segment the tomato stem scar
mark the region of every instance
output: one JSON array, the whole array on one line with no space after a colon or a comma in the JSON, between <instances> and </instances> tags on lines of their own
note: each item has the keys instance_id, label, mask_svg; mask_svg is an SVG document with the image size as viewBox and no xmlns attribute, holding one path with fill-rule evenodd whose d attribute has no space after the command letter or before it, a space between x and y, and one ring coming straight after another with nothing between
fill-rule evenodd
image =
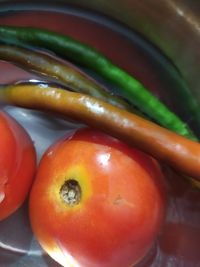
<instances>
[{"instance_id":1,"label":"tomato stem scar","mask_svg":"<svg viewBox=\"0 0 200 267\"><path fill-rule=\"evenodd\" d=\"M74 179L69 179L65 181L60 190L60 196L61 198L67 205L72 206L79 204L81 199L81 188L78 182Z\"/></svg>"}]
</instances>

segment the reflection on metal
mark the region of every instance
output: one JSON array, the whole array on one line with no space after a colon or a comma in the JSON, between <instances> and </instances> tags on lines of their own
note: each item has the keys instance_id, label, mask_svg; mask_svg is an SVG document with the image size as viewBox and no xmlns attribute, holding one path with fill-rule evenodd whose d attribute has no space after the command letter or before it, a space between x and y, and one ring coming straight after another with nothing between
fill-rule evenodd
<instances>
[{"instance_id":1,"label":"reflection on metal","mask_svg":"<svg viewBox=\"0 0 200 267\"><path fill-rule=\"evenodd\" d=\"M170 58L179 70L183 77L186 81L190 89L198 99L200 102L200 93L199 89L200 85L200 79L199 75L200 71L200 54L199 50L200 44L200 38L199 34L200 28L200 17L197 10L200 8L200 1L182 0L162 0L164 1L156 0L143 1L117 0L98 0L94 1L86 0L64 0L60 2L68 3L97 11L118 20L139 32L142 34L160 49L166 56Z\"/></svg>"}]
</instances>

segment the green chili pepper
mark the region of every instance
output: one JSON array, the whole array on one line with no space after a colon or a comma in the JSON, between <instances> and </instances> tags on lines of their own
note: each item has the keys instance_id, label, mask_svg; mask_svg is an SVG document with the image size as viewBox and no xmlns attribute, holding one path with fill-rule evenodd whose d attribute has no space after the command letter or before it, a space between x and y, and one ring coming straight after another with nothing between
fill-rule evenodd
<instances>
[{"instance_id":1,"label":"green chili pepper","mask_svg":"<svg viewBox=\"0 0 200 267\"><path fill-rule=\"evenodd\" d=\"M30 45L45 48L50 50L61 56L66 57L74 61L82 64L94 70L105 78L112 82L120 88L122 88L122 94L131 102L141 110L152 118L161 125L167 128L191 139L196 140L197 139L186 124L181 121L181 119L172 112L143 86L142 84L126 72L112 63L110 60L94 49L67 36L43 29L26 27L0 26L0 41L4 43L15 44L25 46Z\"/></svg>"}]
</instances>

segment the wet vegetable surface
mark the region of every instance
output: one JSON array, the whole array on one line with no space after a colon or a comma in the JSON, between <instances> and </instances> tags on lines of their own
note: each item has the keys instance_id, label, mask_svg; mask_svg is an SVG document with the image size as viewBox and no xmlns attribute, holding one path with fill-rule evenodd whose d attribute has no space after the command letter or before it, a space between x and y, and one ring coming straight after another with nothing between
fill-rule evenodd
<instances>
[{"instance_id":1,"label":"wet vegetable surface","mask_svg":"<svg viewBox=\"0 0 200 267\"><path fill-rule=\"evenodd\" d=\"M88 128L83 128L72 132L54 143L45 153L40 163L35 181L30 196L30 219L33 230L41 245L49 255L64 266L84 266L125 267L133 266L143 258L151 248L160 232L165 214L166 199L165 188L165 181L159 165L154 159L116 139L99 131Z\"/></svg>"},{"instance_id":2,"label":"wet vegetable surface","mask_svg":"<svg viewBox=\"0 0 200 267\"><path fill-rule=\"evenodd\" d=\"M80 13L74 17L74 13L70 9L70 15L68 11L67 19L69 27L66 28L65 18L66 14L61 14L37 12L36 18L32 12L23 12L23 14L12 14L12 16L1 17L0 20L3 24L23 25L36 26L39 20L41 26L50 29L57 30L62 33L66 32L74 37L98 48L103 53L118 62L121 66L132 73L138 78L160 98L167 103L191 125L193 121L193 117L185 105L178 105L182 96L179 92L178 88L182 88L180 81L173 68L169 69L166 61L160 61L160 57L155 57L145 49L145 45L134 36L131 40L127 37L121 38L112 32L108 26L105 30L104 23L95 22L95 19L89 20L87 16L83 18ZM169 203L166 222L158 243L147 256L143 262L138 265L143 267L168 266L170 264L175 266L194 267L198 266L199 262L199 253L198 244L200 236L200 220L199 213L200 209L199 202L200 198L199 191L193 188L177 174L165 167L165 174L169 183ZM25 206L4 222L0 222L1 242L1 248L0 252L1 258L0 267L14 266L17 267L25 266L52 267L59 266L47 256L41 250L37 243L33 238L27 216L27 206ZM67 123L54 117L49 117L40 113L7 107L6 109L22 123L30 133L36 145L38 155L41 155L45 148L56 139L64 134L67 129L81 126L71 123ZM30 75L9 64L1 63L1 83L17 81L19 79L36 78L37 76ZM96 26L95 40L89 33ZM123 54L117 52L124 47ZM79 29L74 33L74 28ZM115 47L111 46L114 41ZM137 39L137 43L132 41ZM10 232L9 236L5 233ZM53 23L56 19L57 23Z\"/></svg>"},{"instance_id":3,"label":"wet vegetable surface","mask_svg":"<svg viewBox=\"0 0 200 267\"><path fill-rule=\"evenodd\" d=\"M182 135L195 140L198 140L187 127L186 123L184 123L148 90L139 81L119 67L111 62L108 58L94 49L73 39L66 35L60 35L56 32L48 31L44 29L36 28L0 26L0 41L10 44L26 46L30 45L41 48L48 49L65 58L69 58L77 63L92 69L112 83L122 89L121 90L121 94L142 111L161 125Z\"/></svg>"},{"instance_id":4,"label":"wet vegetable surface","mask_svg":"<svg viewBox=\"0 0 200 267\"><path fill-rule=\"evenodd\" d=\"M195 178L200 182L200 144L168 130L137 115L92 97L83 94L71 92L54 87L44 86L43 84L34 86L35 85L13 85L3 88L0 92L0 99L1 103L13 105L26 108L44 111L57 114L63 118L70 119L80 122L101 130L125 142L131 146L135 146L145 152L149 154L164 163L172 167L177 171L185 175Z\"/></svg>"},{"instance_id":5,"label":"wet vegetable surface","mask_svg":"<svg viewBox=\"0 0 200 267\"><path fill-rule=\"evenodd\" d=\"M32 141L30 137L22 126L16 121L7 113L1 110L0 113L0 130L1 134L0 145L0 222L15 212L23 203L27 197L30 190L35 175L36 169L36 155L34 146Z\"/></svg>"}]
</instances>

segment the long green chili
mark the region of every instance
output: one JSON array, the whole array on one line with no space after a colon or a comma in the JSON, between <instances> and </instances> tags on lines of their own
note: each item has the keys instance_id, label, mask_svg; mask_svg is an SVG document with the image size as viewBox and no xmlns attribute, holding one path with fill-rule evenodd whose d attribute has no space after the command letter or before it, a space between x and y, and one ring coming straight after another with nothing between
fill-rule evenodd
<instances>
[{"instance_id":1,"label":"long green chili","mask_svg":"<svg viewBox=\"0 0 200 267\"><path fill-rule=\"evenodd\" d=\"M94 49L73 39L68 36L59 34L48 30L36 28L26 27L0 26L0 41L4 43L19 45L24 46L30 45L47 49L52 51L61 56L82 64L94 70L105 78L112 82L120 88L122 88L122 94L131 102L141 110L152 118L161 125L167 128L191 139L196 140L197 139L188 127L187 124L182 122L181 119L172 112L161 102L153 95L138 81L126 72L112 63L110 60Z\"/></svg>"}]
</instances>

